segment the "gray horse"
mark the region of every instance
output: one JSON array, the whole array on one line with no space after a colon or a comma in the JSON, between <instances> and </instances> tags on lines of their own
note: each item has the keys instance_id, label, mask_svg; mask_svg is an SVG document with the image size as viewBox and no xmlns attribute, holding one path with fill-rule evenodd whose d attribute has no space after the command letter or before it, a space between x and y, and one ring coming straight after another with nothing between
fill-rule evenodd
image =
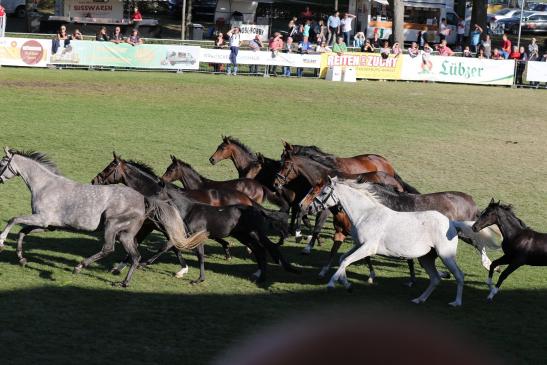
<instances>
[{"instance_id":1,"label":"gray horse","mask_svg":"<svg viewBox=\"0 0 547 365\"><path fill-rule=\"evenodd\" d=\"M102 186L77 183L61 175L56 167L43 153L18 151L4 147L5 155L0 162L0 184L17 175L22 178L31 192L32 214L10 219L5 229L0 235L0 251L4 246L4 242L13 226L18 224L26 226L26 233L51 229L62 229L74 231L91 231L104 230L104 243L100 252L85 259L74 268L74 273L79 273L82 269L113 252L116 240L120 241L126 251L132 257L132 266L121 285L125 287L129 284L132 275L140 260L135 238L144 221L148 218L161 224L167 233L170 241L187 246L192 246L207 239L207 233L201 230L188 238L180 213L168 202L155 198L147 198L133 189L119 185ZM21 263L27 262L22 255L22 247L18 245L17 253Z\"/></svg>"}]
</instances>

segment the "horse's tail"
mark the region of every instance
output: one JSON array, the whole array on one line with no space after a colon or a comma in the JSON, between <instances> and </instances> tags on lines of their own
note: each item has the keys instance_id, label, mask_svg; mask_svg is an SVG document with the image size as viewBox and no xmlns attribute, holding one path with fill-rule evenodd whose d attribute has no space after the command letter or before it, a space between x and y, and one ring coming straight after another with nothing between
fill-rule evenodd
<instances>
[{"instance_id":1,"label":"horse's tail","mask_svg":"<svg viewBox=\"0 0 547 365\"><path fill-rule=\"evenodd\" d=\"M420 192L415 188L409 184L404 181L397 173L394 173L394 178L402 185L405 192L415 194L420 194Z\"/></svg>"},{"instance_id":2,"label":"horse's tail","mask_svg":"<svg viewBox=\"0 0 547 365\"><path fill-rule=\"evenodd\" d=\"M153 221L161 225L167 234L171 243L179 250L186 249L190 250L195 248L201 244L208 238L208 232L203 230L188 236L185 224L179 213L178 209L167 201L156 198L145 197L145 201L147 209L147 217Z\"/></svg>"},{"instance_id":3,"label":"horse's tail","mask_svg":"<svg viewBox=\"0 0 547 365\"><path fill-rule=\"evenodd\" d=\"M460 238L464 238L470 240L475 247L480 248L486 248L496 250L501 248L502 235L498 228L495 226L486 227L486 228L478 232L473 231L472 227L475 221L452 221L452 222L457 230Z\"/></svg>"},{"instance_id":4,"label":"horse's tail","mask_svg":"<svg viewBox=\"0 0 547 365\"><path fill-rule=\"evenodd\" d=\"M287 201L279 194L275 193L269 189L265 186L263 186L263 190L264 194L265 197L268 202L277 206L281 208L279 209L284 212L288 212L289 208L289 205Z\"/></svg>"},{"instance_id":5,"label":"horse's tail","mask_svg":"<svg viewBox=\"0 0 547 365\"><path fill-rule=\"evenodd\" d=\"M276 235L286 239L289 235L289 226L288 221L289 217L287 212L277 211L267 209L256 203L253 205L253 209L263 218L263 229L265 234Z\"/></svg>"}]
</instances>

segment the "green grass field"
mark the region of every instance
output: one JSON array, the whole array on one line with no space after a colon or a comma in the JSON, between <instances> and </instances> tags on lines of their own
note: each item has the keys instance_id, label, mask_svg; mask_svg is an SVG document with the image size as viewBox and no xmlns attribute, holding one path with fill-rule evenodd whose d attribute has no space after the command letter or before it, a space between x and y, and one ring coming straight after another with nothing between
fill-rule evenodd
<instances>
[{"instance_id":1,"label":"green grass field","mask_svg":"<svg viewBox=\"0 0 547 365\"><path fill-rule=\"evenodd\" d=\"M482 207L493 197L515 205L519 217L538 230L547 231L545 209L547 193L547 144L546 95L545 91L439 84L372 82L341 84L309 79L296 80L228 77L217 75L104 72L0 68L0 145L47 152L66 176L86 183L110 162L113 149L124 157L148 162L162 175L172 154L196 166L204 175L221 180L238 176L229 160L212 167L207 160L220 142L221 134L236 136L259 153L278 158L282 150L281 139L300 144L314 144L342 156L376 152L390 159L402 177L423 192L458 190L471 194ZM507 280L493 303L487 303L486 271L481 267L478 255L462 242L457 259L466 276L463 308L453 309L446 305L455 295L455 280L445 280L425 305L417 306L409 302L427 286L426 275L419 269L419 284L411 289L402 286L408 272L403 262L374 258L378 276L376 285L366 284L367 271L361 263L351 266L347 273L356 290L350 295L341 288L327 293L325 281L316 276L330 249L331 224L323 231L325 244L310 256L300 256L301 245L289 240L281 250L302 269L303 275L289 275L276 265L270 265L268 286L258 287L247 280L256 267L241 245L235 243L233 261L226 262L217 243L207 245L206 282L196 287L188 282L198 274L194 256L186 254L192 269L184 280L172 277L178 266L174 255L165 255L156 265L135 274L130 289L112 288L111 282L120 279L107 272L124 253L121 247L112 255L74 277L71 269L84 257L97 252L101 245L94 236L57 232L27 237L26 256L30 264L19 267L14 248L17 229L7 238L9 247L0 254L0 338L2 363L97 363L101 362L162 363L176 361L191 364L205 364L269 324L315 309L337 309L350 306L357 312L377 307L405 315L436 319L458 329L481 348L494 351L503 359L520 363L542 363L547 357L544 341L546 324L547 268L521 268ZM15 179L0 187L0 218L4 224L10 217L30 213L30 196L22 180ZM140 248L146 258L163 240L156 235ZM500 257L500 252L491 252L491 258Z\"/></svg>"}]
</instances>

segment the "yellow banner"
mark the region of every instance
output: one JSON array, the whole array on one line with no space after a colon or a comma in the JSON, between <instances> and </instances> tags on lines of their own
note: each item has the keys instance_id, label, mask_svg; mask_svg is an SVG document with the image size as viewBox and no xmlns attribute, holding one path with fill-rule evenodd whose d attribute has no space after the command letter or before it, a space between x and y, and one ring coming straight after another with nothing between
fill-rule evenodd
<instances>
[{"instance_id":1,"label":"yellow banner","mask_svg":"<svg viewBox=\"0 0 547 365\"><path fill-rule=\"evenodd\" d=\"M322 54L321 63L321 76L325 77L328 68L337 66L344 67L354 67L356 70L356 78L377 79L397 80L401 79L401 73L403 61L403 55L398 56L390 55L385 59L378 53L355 53L344 53L340 55L333 53L326 53Z\"/></svg>"}]
</instances>

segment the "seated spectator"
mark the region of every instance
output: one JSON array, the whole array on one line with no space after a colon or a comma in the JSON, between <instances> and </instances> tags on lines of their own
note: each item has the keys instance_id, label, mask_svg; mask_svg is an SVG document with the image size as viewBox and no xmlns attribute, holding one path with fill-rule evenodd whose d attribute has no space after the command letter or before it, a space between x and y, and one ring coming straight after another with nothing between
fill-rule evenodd
<instances>
[{"instance_id":1,"label":"seated spectator","mask_svg":"<svg viewBox=\"0 0 547 365\"><path fill-rule=\"evenodd\" d=\"M112 35L111 40L112 42L117 44L122 43L124 42L124 38L122 33L121 32L121 28L118 26L116 26L115 29L113 36Z\"/></svg>"},{"instance_id":2,"label":"seated spectator","mask_svg":"<svg viewBox=\"0 0 547 365\"><path fill-rule=\"evenodd\" d=\"M422 70L423 72L427 72L431 71L432 67L431 56L433 52L433 50L429 45L427 42L424 45L422 52Z\"/></svg>"},{"instance_id":3,"label":"seated spectator","mask_svg":"<svg viewBox=\"0 0 547 365\"><path fill-rule=\"evenodd\" d=\"M318 53L332 52L332 51L328 46L326 41L324 41L317 45L315 51Z\"/></svg>"},{"instance_id":4,"label":"seated spectator","mask_svg":"<svg viewBox=\"0 0 547 365\"><path fill-rule=\"evenodd\" d=\"M408 50L408 53L411 58L415 58L416 57L420 54L420 50L419 50L417 42L412 42L411 46Z\"/></svg>"},{"instance_id":5,"label":"seated spectator","mask_svg":"<svg viewBox=\"0 0 547 365\"><path fill-rule=\"evenodd\" d=\"M258 34L254 36L256 37L250 41L249 40L249 45L250 49L254 52L258 52L263 46L263 44L261 40L260 41L260 37ZM250 65L249 70L250 74L258 74L258 65Z\"/></svg>"},{"instance_id":6,"label":"seated spectator","mask_svg":"<svg viewBox=\"0 0 547 365\"><path fill-rule=\"evenodd\" d=\"M512 50L511 41L508 39L507 34L503 34L502 38L503 42L502 49L500 52L503 58L506 59L508 58Z\"/></svg>"},{"instance_id":7,"label":"seated spectator","mask_svg":"<svg viewBox=\"0 0 547 365\"><path fill-rule=\"evenodd\" d=\"M347 47L345 43L344 42L344 38L342 37L338 37L336 42L333 46L332 51L337 54L340 55L343 53L347 52Z\"/></svg>"},{"instance_id":8,"label":"seated spectator","mask_svg":"<svg viewBox=\"0 0 547 365\"><path fill-rule=\"evenodd\" d=\"M302 41L298 44L298 53L303 54L307 54L311 51L313 51L312 45L307 36L304 36ZM298 66L297 71L297 77L302 77L304 69Z\"/></svg>"},{"instance_id":9,"label":"seated spectator","mask_svg":"<svg viewBox=\"0 0 547 365\"><path fill-rule=\"evenodd\" d=\"M395 55L395 57L398 57L401 53L402 55L402 51L398 42L395 42L391 50L391 54Z\"/></svg>"},{"instance_id":10,"label":"seated spectator","mask_svg":"<svg viewBox=\"0 0 547 365\"><path fill-rule=\"evenodd\" d=\"M66 26L62 25L56 35L52 41L52 53L55 54L62 51L65 48L69 46L70 42L70 38L67 33L66 30Z\"/></svg>"},{"instance_id":11,"label":"seated spectator","mask_svg":"<svg viewBox=\"0 0 547 365\"><path fill-rule=\"evenodd\" d=\"M375 48L374 47L369 40L366 40L364 45L361 46L361 52L368 52L372 53L375 52Z\"/></svg>"},{"instance_id":12,"label":"seated spectator","mask_svg":"<svg viewBox=\"0 0 547 365\"><path fill-rule=\"evenodd\" d=\"M519 50L517 46L513 46L513 48L508 58L511 59L516 60L520 59L520 55L521 57Z\"/></svg>"},{"instance_id":13,"label":"seated spectator","mask_svg":"<svg viewBox=\"0 0 547 365\"><path fill-rule=\"evenodd\" d=\"M504 58L500 52L498 48L494 48L491 58L494 60L499 60L504 59Z\"/></svg>"},{"instance_id":14,"label":"seated spectator","mask_svg":"<svg viewBox=\"0 0 547 365\"><path fill-rule=\"evenodd\" d=\"M446 39L443 39L440 44L437 45L436 49L440 56L451 56L455 53L447 46L447 42Z\"/></svg>"},{"instance_id":15,"label":"seated spectator","mask_svg":"<svg viewBox=\"0 0 547 365\"><path fill-rule=\"evenodd\" d=\"M419 46L420 49L424 49L423 48L427 42L428 32L428 27L424 27L418 34L417 38L417 42Z\"/></svg>"},{"instance_id":16,"label":"seated spectator","mask_svg":"<svg viewBox=\"0 0 547 365\"><path fill-rule=\"evenodd\" d=\"M378 32L375 32L373 36L373 39L371 40L371 44L375 49L380 48L381 45Z\"/></svg>"},{"instance_id":17,"label":"seated spectator","mask_svg":"<svg viewBox=\"0 0 547 365\"><path fill-rule=\"evenodd\" d=\"M130 36L126 39L126 42L131 45L133 46L140 45L144 43L142 39L141 37L140 39L139 33L137 29L133 29Z\"/></svg>"},{"instance_id":18,"label":"seated spectator","mask_svg":"<svg viewBox=\"0 0 547 365\"><path fill-rule=\"evenodd\" d=\"M391 52L391 48L389 47L389 43L388 41L384 41L383 46L384 47L380 48L380 53L382 57L382 58L387 59L389 55Z\"/></svg>"},{"instance_id":19,"label":"seated spectator","mask_svg":"<svg viewBox=\"0 0 547 365\"><path fill-rule=\"evenodd\" d=\"M533 38L532 37L531 42L528 47L528 56L530 61L534 61L538 60L539 56L539 48L537 43L536 42L536 38Z\"/></svg>"},{"instance_id":20,"label":"seated spectator","mask_svg":"<svg viewBox=\"0 0 547 365\"><path fill-rule=\"evenodd\" d=\"M366 38L363 32L357 32L354 36L353 43L353 47L360 48L361 48L364 46L366 39Z\"/></svg>"},{"instance_id":21,"label":"seated spectator","mask_svg":"<svg viewBox=\"0 0 547 365\"><path fill-rule=\"evenodd\" d=\"M72 40L83 40L83 36L81 32L80 32L78 28L76 28L73 32L73 33L71 37Z\"/></svg>"},{"instance_id":22,"label":"seated spectator","mask_svg":"<svg viewBox=\"0 0 547 365\"><path fill-rule=\"evenodd\" d=\"M485 52L485 48L481 46L480 48L479 46L479 51L477 53L477 58L480 59L486 59L488 58Z\"/></svg>"},{"instance_id":23,"label":"seated spectator","mask_svg":"<svg viewBox=\"0 0 547 365\"><path fill-rule=\"evenodd\" d=\"M102 26L104 27L99 28L101 29L97 32L96 37L96 41L102 41L106 42L110 40L110 37L108 36L106 27Z\"/></svg>"},{"instance_id":24,"label":"seated spectator","mask_svg":"<svg viewBox=\"0 0 547 365\"><path fill-rule=\"evenodd\" d=\"M469 46L465 46L463 52L462 56L465 57L469 58L473 57L473 56L470 50Z\"/></svg>"}]
</instances>

